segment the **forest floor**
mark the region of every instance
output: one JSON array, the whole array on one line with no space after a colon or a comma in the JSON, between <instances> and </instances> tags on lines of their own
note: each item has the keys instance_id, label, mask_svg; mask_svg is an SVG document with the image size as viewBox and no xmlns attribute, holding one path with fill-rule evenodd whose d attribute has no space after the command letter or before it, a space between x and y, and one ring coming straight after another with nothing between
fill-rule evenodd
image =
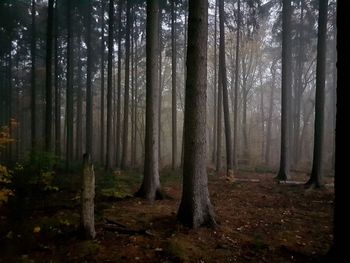
<instances>
[{"instance_id":1,"label":"forest floor","mask_svg":"<svg viewBox=\"0 0 350 263\"><path fill-rule=\"evenodd\" d=\"M69 180L73 186L64 188L38 199L28 213L19 219L10 219L11 209L4 205L0 208L0 262L277 262L321 262L330 247L332 236L334 190L331 185L320 190L305 190L301 184L280 184L273 179L275 175L271 173L240 172L236 175L237 181L231 182L209 170L209 186L211 201L214 207L218 227L214 229L206 228L191 230L177 223L176 215L181 197L181 173L164 169L161 175L163 189L170 198L156 201L152 204L142 199L131 197L141 183L141 173L134 172L105 174L101 172L96 172L97 189L95 218L97 235L95 241L83 241L76 236L79 223L79 203L78 186L73 184L79 180L72 175ZM295 174L292 180L303 182L307 179L306 174ZM328 183L332 183L332 178L326 178Z\"/></svg>"}]
</instances>

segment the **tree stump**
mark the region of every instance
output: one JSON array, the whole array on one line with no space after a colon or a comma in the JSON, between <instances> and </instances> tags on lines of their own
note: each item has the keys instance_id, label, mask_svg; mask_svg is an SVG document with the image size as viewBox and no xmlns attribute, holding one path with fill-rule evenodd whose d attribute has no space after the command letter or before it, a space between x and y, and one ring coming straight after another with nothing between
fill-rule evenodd
<instances>
[{"instance_id":1,"label":"tree stump","mask_svg":"<svg viewBox=\"0 0 350 263\"><path fill-rule=\"evenodd\" d=\"M83 154L83 175L82 180L81 203L81 233L83 238L90 239L94 239L96 234L95 230L94 219L94 208L95 186L95 178L93 165L91 161L91 158L89 154Z\"/></svg>"}]
</instances>

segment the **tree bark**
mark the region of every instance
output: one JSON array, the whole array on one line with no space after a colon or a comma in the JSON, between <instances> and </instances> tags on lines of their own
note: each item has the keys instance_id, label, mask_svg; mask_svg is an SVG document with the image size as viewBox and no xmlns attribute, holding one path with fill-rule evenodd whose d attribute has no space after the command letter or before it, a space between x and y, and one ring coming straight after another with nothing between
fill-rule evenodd
<instances>
[{"instance_id":1,"label":"tree bark","mask_svg":"<svg viewBox=\"0 0 350 263\"><path fill-rule=\"evenodd\" d=\"M112 107L112 100L113 96L112 91L113 90L112 83L112 79L113 75L112 71L113 63L113 34L114 12L114 0L109 0L109 20L108 31L109 29L108 38L108 68L107 91L107 140L106 167L107 171L112 169L112 145L111 141L113 141L112 131L112 114L113 116Z\"/></svg>"},{"instance_id":2,"label":"tree bark","mask_svg":"<svg viewBox=\"0 0 350 263\"><path fill-rule=\"evenodd\" d=\"M177 217L180 222L193 228L197 228L204 225L212 226L216 225L212 206L209 197L206 167L206 102L207 96L206 92L207 70L207 47L208 25L208 0L189 0L188 46L187 51L187 73L185 97L184 143L183 191L180 205Z\"/></svg>"},{"instance_id":3,"label":"tree bark","mask_svg":"<svg viewBox=\"0 0 350 263\"><path fill-rule=\"evenodd\" d=\"M35 151L37 142L35 141L37 140L36 136L36 78L35 74L36 68L36 21L35 17L36 9L36 1L32 0L31 15L31 69L31 146L33 151Z\"/></svg>"},{"instance_id":4,"label":"tree bark","mask_svg":"<svg viewBox=\"0 0 350 263\"><path fill-rule=\"evenodd\" d=\"M59 79L58 77L60 73L59 68L59 61L58 48L59 50L58 31L59 27L58 26L58 0L56 0L55 5L55 43L54 41L55 48L55 56L54 54L55 59L54 64L55 62L55 75L54 79L55 91L55 155L60 158L61 152L61 91L59 83Z\"/></svg>"},{"instance_id":5,"label":"tree bark","mask_svg":"<svg viewBox=\"0 0 350 263\"><path fill-rule=\"evenodd\" d=\"M217 12L218 0L215 0L215 4L214 25L214 90L214 106L213 113L214 111L214 116L213 121L214 119L213 136L213 143L212 162L216 164L217 164L216 158L217 146L217 135L218 131L217 116L217 108L218 110L217 103L218 99L217 98L217 51Z\"/></svg>"},{"instance_id":6,"label":"tree bark","mask_svg":"<svg viewBox=\"0 0 350 263\"><path fill-rule=\"evenodd\" d=\"M327 18L328 0L319 1L318 35L317 48L316 82L315 116L314 131L314 139L313 162L312 170L310 178L306 185L310 187L314 187L318 188L323 185L322 178L323 180L323 159L324 151L323 153L324 131L324 124L325 92L326 66L326 50L327 28Z\"/></svg>"},{"instance_id":7,"label":"tree bark","mask_svg":"<svg viewBox=\"0 0 350 263\"><path fill-rule=\"evenodd\" d=\"M82 138L83 134L82 129L83 121L82 123L83 109L83 102L82 104L83 97L82 84L83 86L82 79L82 62L81 41L81 37L79 33L77 40L78 49L77 47L78 55L78 75L77 96L77 113L76 134L76 150L75 159L77 160L81 159L81 157L83 153L82 142Z\"/></svg>"},{"instance_id":8,"label":"tree bark","mask_svg":"<svg viewBox=\"0 0 350 263\"><path fill-rule=\"evenodd\" d=\"M125 81L124 104L124 110L123 131L122 150L121 169L125 170L127 166L128 162L128 135L129 113L129 97L130 69L130 37L131 19L131 15L130 11L131 7L131 1L127 0L127 6L126 15L127 19L126 26L125 52Z\"/></svg>"},{"instance_id":9,"label":"tree bark","mask_svg":"<svg viewBox=\"0 0 350 263\"><path fill-rule=\"evenodd\" d=\"M46 97L45 98L46 102L45 113L45 151L52 151L52 53L53 31L53 10L54 0L48 0L48 20L47 24L46 55L46 79L45 88L46 94L45 92Z\"/></svg>"},{"instance_id":10,"label":"tree bark","mask_svg":"<svg viewBox=\"0 0 350 263\"><path fill-rule=\"evenodd\" d=\"M172 168L174 171L177 165L177 106L176 97L177 93L176 80L177 75L176 68L176 33L175 22L176 24L175 2L176 1L172 1L171 4L171 34L172 56Z\"/></svg>"},{"instance_id":11,"label":"tree bark","mask_svg":"<svg viewBox=\"0 0 350 263\"><path fill-rule=\"evenodd\" d=\"M146 199L152 202L157 198L162 198L160 187L159 170L158 131L159 133L158 124L158 113L159 93L158 70L159 41L158 38L159 29L158 25L159 13L159 0L149 0L147 4L146 41L146 123L145 146L144 175L141 187L135 195Z\"/></svg>"},{"instance_id":12,"label":"tree bark","mask_svg":"<svg viewBox=\"0 0 350 263\"><path fill-rule=\"evenodd\" d=\"M83 237L87 239L94 239L96 235L94 223L94 208L95 186L95 178L93 165L91 161L91 157L87 154L84 154L83 165L83 180L82 184L81 203L81 221L80 226L81 232Z\"/></svg>"},{"instance_id":13,"label":"tree bark","mask_svg":"<svg viewBox=\"0 0 350 263\"><path fill-rule=\"evenodd\" d=\"M225 43L224 20L224 0L219 0L219 16L220 36L219 59L219 72L221 76L221 81L223 94L223 101L224 119L225 127L226 149L227 172L227 176L232 176L233 174L232 143L231 129L230 124L228 95L227 84L226 64L225 53Z\"/></svg>"},{"instance_id":14,"label":"tree bark","mask_svg":"<svg viewBox=\"0 0 350 263\"><path fill-rule=\"evenodd\" d=\"M290 179L290 144L289 140L290 124L290 119L291 93L291 62L292 58L291 47L291 0L283 0L282 27L282 94L281 135L281 142L280 165L279 171L276 179L285 180Z\"/></svg>"},{"instance_id":15,"label":"tree bark","mask_svg":"<svg viewBox=\"0 0 350 263\"><path fill-rule=\"evenodd\" d=\"M105 21L104 17L105 11L105 1L101 1L101 51L100 49L101 55L101 101L100 122L100 160L102 165L105 161L106 156L105 153L105 100L105 35L104 37L105 31Z\"/></svg>"}]
</instances>

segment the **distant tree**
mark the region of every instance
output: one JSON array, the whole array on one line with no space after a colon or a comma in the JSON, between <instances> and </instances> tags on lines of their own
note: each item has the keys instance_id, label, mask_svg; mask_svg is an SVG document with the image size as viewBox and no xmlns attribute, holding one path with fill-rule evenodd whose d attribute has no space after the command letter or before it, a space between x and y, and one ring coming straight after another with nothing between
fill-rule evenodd
<instances>
[{"instance_id":1,"label":"distant tree","mask_svg":"<svg viewBox=\"0 0 350 263\"><path fill-rule=\"evenodd\" d=\"M146 36L146 123L145 146L144 173L142 185L135 195L153 201L157 198L162 198L159 176L158 135L159 132L158 127L158 104L159 100L158 65L159 45L158 36L159 0L149 0L147 3L147 13Z\"/></svg>"},{"instance_id":2,"label":"distant tree","mask_svg":"<svg viewBox=\"0 0 350 263\"><path fill-rule=\"evenodd\" d=\"M307 187L312 187L319 188L323 184L322 180L323 174L323 158L324 152L323 148L324 142L324 132L325 98L325 89L326 67L326 50L327 28L327 18L328 0L319 1L318 35L317 48L316 84L315 114L314 139L313 162L312 170L310 178L306 184Z\"/></svg>"},{"instance_id":3,"label":"distant tree","mask_svg":"<svg viewBox=\"0 0 350 263\"><path fill-rule=\"evenodd\" d=\"M292 58L291 47L291 17L292 11L291 4L291 0L283 0L282 29L282 98L281 131L281 142L280 165L279 171L276 179L282 180L286 180L290 178L290 141L289 143L290 122L291 92L291 62Z\"/></svg>"},{"instance_id":4,"label":"distant tree","mask_svg":"<svg viewBox=\"0 0 350 263\"><path fill-rule=\"evenodd\" d=\"M206 105L207 95L206 91L207 75L207 47L208 25L208 0L189 0L188 40L187 53L187 74L185 96L184 144L183 187L182 197L177 216L180 222L193 228L197 228L203 225L213 226L216 224L213 209L209 197L206 167Z\"/></svg>"},{"instance_id":5,"label":"distant tree","mask_svg":"<svg viewBox=\"0 0 350 263\"><path fill-rule=\"evenodd\" d=\"M100 63L101 69L101 102L100 123L100 152L101 164L103 164L106 156L105 153L105 146L104 148L105 142L105 21L104 17L105 11L105 1L101 1L101 12L100 16L101 20L101 50L100 48L101 56L101 65Z\"/></svg>"}]
</instances>

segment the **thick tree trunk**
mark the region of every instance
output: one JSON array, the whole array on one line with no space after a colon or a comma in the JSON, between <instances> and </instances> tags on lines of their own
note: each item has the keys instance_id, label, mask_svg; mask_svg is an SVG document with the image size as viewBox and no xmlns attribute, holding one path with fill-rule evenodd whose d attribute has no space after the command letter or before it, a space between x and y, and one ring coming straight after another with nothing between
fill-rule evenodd
<instances>
[{"instance_id":1,"label":"thick tree trunk","mask_svg":"<svg viewBox=\"0 0 350 263\"><path fill-rule=\"evenodd\" d=\"M127 20L126 25L125 56L125 81L124 104L124 112L123 129L122 150L121 169L124 169L123 170L127 168L128 160L128 141L129 107L129 97L130 69L130 32L132 20L131 22L131 15L130 11L131 7L131 1L127 0L127 7L126 14Z\"/></svg>"},{"instance_id":2,"label":"thick tree trunk","mask_svg":"<svg viewBox=\"0 0 350 263\"><path fill-rule=\"evenodd\" d=\"M282 28L282 94L281 135L281 142L280 165L279 171L276 179L285 180L290 179L290 139L289 135L290 129L290 121L291 91L291 62L292 58L291 47L291 0L283 0Z\"/></svg>"},{"instance_id":3,"label":"thick tree trunk","mask_svg":"<svg viewBox=\"0 0 350 263\"><path fill-rule=\"evenodd\" d=\"M52 53L53 31L53 10L54 0L49 0L48 5L48 20L47 24L46 55L46 75L45 92L46 90L45 97L46 102L45 113L45 151L52 151Z\"/></svg>"},{"instance_id":4,"label":"thick tree trunk","mask_svg":"<svg viewBox=\"0 0 350 263\"><path fill-rule=\"evenodd\" d=\"M113 34L114 12L114 0L109 0L109 26L108 31L109 29L108 38L108 68L107 91L107 136L108 142L107 140L106 167L107 171L112 169L112 145L111 141L113 141L112 130L113 132L112 125L112 114L113 116L112 107L112 100L113 96L112 91L113 90L112 83L112 79L113 75L112 71L113 63Z\"/></svg>"},{"instance_id":5,"label":"thick tree trunk","mask_svg":"<svg viewBox=\"0 0 350 263\"><path fill-rule=\"evenodd\" d=\"M147 13L146 36L146 123L145 146L144 175L142 184L139 191L134 195L145 198L150 201L153 201L157 198L161 198L162 196L160 188L159 171L158 131L159 133L158 124L159 83L158 80L158 65L159 45L158 34L159 30L158 26L159 12L159 0L149 0L147 3Z\"/></svg>"},{"instance_id":6,"label":"thick tree trunk","mask_svg":"<svg viewBox=\"0 0 350 263\"><path fill-rule=\"evenodd\" d=\"M184 147L183 186L182 198L177 216L180 222L193 228L197 228L203 225L213 226L216 224L213 209L209 197L206 167L206 102L207 96L206 92L207 70L207 47L208 25L208 0L189 0L188 46L187 51L187 75L185 96Z\"/></svg>"},{"instance_id":7,"label":"thick tree trunk","mask_svg":"<svg viewBox=\"0 0 350 263\"><path fill-rule=\"evenodd\" d=\"M172 167L173 171L176 168L177 164L177 110L177 106L176 97L177 93L176 80L177 75L176 68L176 30L175 26L176 20L175 5L175 1L172 1L171 6L171 34L172 56Z\"/></svg>"},{"instance_id":8,"label":"thick tree trunk","mask_svg":"<svg viewBox=\"0 0 350 263\"><path fill-rule=\"evenodd\" d=\"M220 37L219 60L219 72L221 76L221 81L223 93L223 101L224 119L225 127L226 149L227 172L227 176L233 176L232 141L230 119L228 96L227 83L226 65L225 52L225 43L224 20L224 0L219 0L219 15Z\"/></svg>"},{"instance_id":9,"label":"thick tree trunk","mask_svg":"<svg viewBox=\"0 0 350 263\"><path fill-rule=\"evenodd\" d=\"M323 158L324 127L325 89L326 67L326 50L327 28L327 18L328 0L324 0L319 2L318 34L317 51L316 81L316 88L315 113L314 136L313 164L310 178L306 185L318 188L323 184L322 180L323 176Z\"/></svg>"},{"instance_id":10,"label":"thick tree trunk","mask_svg":"<svg viewBox=\"0 0 350 263\"><path fill-rule=\"evenodd\" d=\"M95 179L94 170L90 155L84 153L83 162L83 177L81 197L81 223L80 228L82 236L87 239L94 239L96 235L94 223L94 208L95 186Z\"/></svg>"}]
</instances>

